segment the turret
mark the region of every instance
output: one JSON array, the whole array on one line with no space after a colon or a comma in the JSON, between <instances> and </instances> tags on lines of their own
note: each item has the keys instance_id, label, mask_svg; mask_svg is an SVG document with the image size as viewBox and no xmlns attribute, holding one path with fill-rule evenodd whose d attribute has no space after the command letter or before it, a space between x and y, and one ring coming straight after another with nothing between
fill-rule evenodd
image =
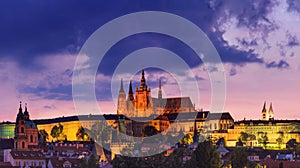
<instances>
[{"instance_id":1,"label":"turret","mask_svg":"<svg viewBox=\"0 0 300 168\"><path fill-rule=\"evenodd\" d=\"M22 102L20 101L19 111L17 115L16 122L17 125L19 122L19 120L23 120L24 118L24 116L22 108Z\"/></svg>"},{"instance_id":2,"label":"turret","mask_svg":"<svg viewBox=\"0 0 300 168\"><path fill-rule=\"evenodd\" d=\"M269 120L274 120L274 114L272 104L271 102L270 107L268 112L269 116Z\"/></svg>"},{"instance_id":3,"label":"turret","mask_svg":"<svg viewBox=\"0 0 300 168\"><path fill-rule=\"evenodd\" d=\"M27 109L27 103L25 103L25 107L24 116L24 120L29 120L29 113Z\"/></svg>"}]
</instances>

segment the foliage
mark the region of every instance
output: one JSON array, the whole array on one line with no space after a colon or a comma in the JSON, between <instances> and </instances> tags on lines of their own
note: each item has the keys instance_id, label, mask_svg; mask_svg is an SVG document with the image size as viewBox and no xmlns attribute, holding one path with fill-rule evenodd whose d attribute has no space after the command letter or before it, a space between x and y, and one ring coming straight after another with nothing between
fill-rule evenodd
<instances>
[{"instance_id":1,"label":"foliage","mask_svg":"<svg viewBox=\"0 0 300 168\"><path fill-rule=\"evenodd\" d=\"M248 158L247 160L248 155L246 151L246 148L240 147L236 147L232 154L231 153L230 162L232 166L232 168L242 168L246 166L248 162Z\"/></svg>"},{"instance_id":2,"label":"foliage","mask_svg":"<svg viewBox=\"0 0 300 168\"><path fill-rule=\"evenodd\" d=\"M190 156L190 150L189 150L185 148L178 148L173 151L169 156L165 156L165 152L151 156L145 157L131 157L118 155L113 161L112 163L113 167L131 168L150 167L170 168L171 167L185 167L185 165L183 161L183 157L186 156Z\"/></svg>"},{"instance_id":3,"label":"foliage","mask_svg":"<svg viewBox=\"0 0 300 168\"><path fill-rule=\"evenodd\" d=\"M291 139L286 143L286 147L290 149L294 149L295 150L296 149L298 144L297 143L296 139Z\"/></svg>"},{"instance_id":4,"label":"foliage","mask_svg":"<svg viewBox=\"0 0 300 168\"><path fill-rule=\"evenodd\" d=\"M159 131L153 126L145 126L142 133L143 137L151 136L156 135Z\"/></svg>"},{"instance_id":5,"label":"foliage","mask_svg":"<svg viewBox=\"0 0 300 168\"><path fill-rule=\"evenodd\" d=\"M212 145L212 142L210 141L206 141L199 143L199 144L196 150L193 152L191 160L187 163L187 167L206 168L220 168L222 165L219 154L216 150L216 147Z\"/></svg>"},{"instance_id":6,"label":"foliage","mask_svg":"<svg viewBox=\"0 0 300 168\"><path fill-rule=\"evenodd\" d=\"M80 128L79 126L77 133L76 134L76 138L79 140L87 141L90 140L90 137L82 126Z\"/></svg>"},{"instance_id":7,"label":"foliage","mask_svg":"<svg viewBox=\"0 0 300 168\"><path fill-rule=\"evenodd\" d=\"M43 140L45 143L49 138L49 134L44 130L46 129L41 129L43 130L39 130L39 135Z\"/></svg>"},{"instance_id":8,"label":"foliage","mask_svg":"<svg viewBox=\"0 0 300 168\"><path fill-rule=\"evenodd\" d=\"M86 159L85 158L81 158L79 163L79 167L82 168L86 168L87 166Z\"/></svg>"},{"instance_id":9,"label":"foliage","mask_svg":"<svg viewBox=\"0 0 300 168\"><path fill-rule=\"evenodd\" d=\"M65 140L67 138L65 134L63 132L63 124L62 126L59 122L58 126L56 125L53 127L50 134L54 139L59 140Z\"/></svg>"},{"instance_id":10,"label":"foliage","mask_svg":"<svg viewBox=\"0 0 300 168\"><path fill-rule=\"evenodd\" d=\"M102 145L103 147L108 148L110 143L111 143L112 137L112 129L114 128L108 129L111 127L104 121L103 123L102 121L97 123L92 126L91 130L86 130L87 134L91 136L90 137L98 143Z\"/></svg>"},{"instance_id":11,"label":"foliage","mask_svg":"<svg viewBox=\"0 0 300 168\"><path fill-rule=\"evenodd\" d=\"M89 158L87 166L89 168L98 168L99 166L99 165L94 155L91 155Z\"/></svg>"},{"instance_id":12,"label":"foliage","mask_svg":"<svg viewBox=\"0 0 300 168\"><path fill-rule=\"evenodd\" d=\"M186 134L180 141L179 143L182 145L191 145L189 144L193 143L193 136L190 134Z\"/></svg>"}]
</instances>

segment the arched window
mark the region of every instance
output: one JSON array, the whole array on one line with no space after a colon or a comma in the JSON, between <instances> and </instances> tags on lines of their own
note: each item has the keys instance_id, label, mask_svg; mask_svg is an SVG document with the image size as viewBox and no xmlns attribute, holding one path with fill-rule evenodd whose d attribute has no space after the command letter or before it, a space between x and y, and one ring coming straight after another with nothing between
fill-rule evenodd
<instances>
[{"instance_id":1,"label":"arched window","mask_svg":"<svg viewBox=\"0 0 300 168\"><path fill-rule=\"evenodd\" d=\"M21 133L24 133L24 127L21 127Z\"/></svg>"},{"instance_id":2,"label":"arched window","mask_svg":"<svg viewBox=\"0 0 300 168\"><path fill-rule=\"evenodd\" d=\"M33 137L34 136L30 135L30 140L31 144L33 141Z\"/></svg>"},{"instance_id":3,"label":"arched window","mask_svg":"<svg viewBox=\"0 0 300 168\"><path fill-rule=\"evenodd\" d=\"M22 145L23 150L25 147L25 142L23 140Z\"/></svg>"}]
</instances>

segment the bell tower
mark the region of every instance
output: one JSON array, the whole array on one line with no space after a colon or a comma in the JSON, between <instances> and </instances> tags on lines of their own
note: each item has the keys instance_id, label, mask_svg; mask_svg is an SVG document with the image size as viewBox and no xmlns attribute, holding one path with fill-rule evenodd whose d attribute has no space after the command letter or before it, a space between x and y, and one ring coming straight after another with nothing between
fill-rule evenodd
<instances>
[{"instance_id":1,"label":"bell tower","mask_svg":"<svg viewBox=\"0 0 300 168\"><path fill-rule=\"evenodd\" d=\"M14 144L14 148L17 150L24 150L28 149L28 146L26 132L26 121L25 117L27 117L28 116L24 115L22 108L22 103L20 100L20 105L18 115L17 113L16 124L15 131Z\"/></svg>"}]
</instances>

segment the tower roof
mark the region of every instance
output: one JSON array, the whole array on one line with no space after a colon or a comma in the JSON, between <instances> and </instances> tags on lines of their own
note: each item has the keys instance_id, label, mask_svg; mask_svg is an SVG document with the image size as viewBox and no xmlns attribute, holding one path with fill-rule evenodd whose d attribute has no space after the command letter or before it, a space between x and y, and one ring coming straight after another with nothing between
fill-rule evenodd
<instances>
[{"instance_id":1,"label":"tower roof","mask_svg":"<svg viewBox=\"0 0 300 168\"><path fill-rule=\"evenodd\" d=\"M134 98L132 86L132 82L131 80L129 86L128 99L132 101L133 99L134 101Z\"/></svg>"},{"instance_id":2,"label":"tower roof","mask_svg":"<svg viewBox=\"0 0 300 168\"><path fill-rule=\"evenodd\" d=\"M143 68L142 72L142 76L140 86L140 90L143 91L147 90L146 80L144 74L145 76L144 70Z\"/></svg>"},{"instance_id":3,"label":"tower roof","mask_svg":"<svg viewBox=\"0 0 300 168\"><path fill-rule=\"evenodd\" d=\"M262 111L262 112L266 112L267 111L266 108L266 102L265 100L264 105Z\"/></svg>"},{"instance_id":4,"label":"tower roof","mask_svg":"<svg viewBox=\"0 0 300 168\"><path fill-rule=\"evenodd\" d=\"M272 103L270 104L269 113L274 113L273 110Z\"/></svg>"},{"instance_id":5,"label":"tower roof","mask_svg":"<svg viewBox=\"0 0 300 168\"><path fill-rule=\"evenodd\" d=\"M121 79L121 83L119 92L124 92L123 81L123 79Z\"/></svg>"}]
</instances>

